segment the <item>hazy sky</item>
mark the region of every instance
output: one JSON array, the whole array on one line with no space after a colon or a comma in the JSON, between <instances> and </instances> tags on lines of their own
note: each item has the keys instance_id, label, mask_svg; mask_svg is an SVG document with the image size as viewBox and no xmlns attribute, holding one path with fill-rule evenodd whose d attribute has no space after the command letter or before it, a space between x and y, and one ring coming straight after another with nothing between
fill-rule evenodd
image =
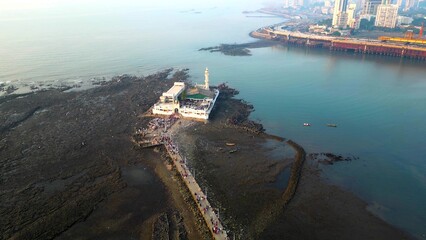
<instances>
[{"instance_id":1,"label":"hazy sky","mask_svg":"<svg viewBox=\"0 0 426 240\"><path fill-rule=\"evenodd\" d=\"M0 23L15 21L30 21L33 19L49 19L98 15L116 13L125 13L138 11L155 10L164 10L181 11L193 9L199 11L204 11L211 8L234 9L235 11L256 10L262 7L274 5L279 6L283 0L0 0Z\"/></svg>"},{"instance_id":2,"label":"hazy sky","mask_svg":"<svg viewBox=\"0 0 426 240\"><path fill-rule=\"evenodd\" d=\"M277 0L211 0L207 1L199 0L130 0L0 0L0 12L10 11L31 10L51 9L72 6L81 6L81 7L98 5L99 6L111 5L118 6L129 6L136 5L134 6L153 7L178 8L196 7L219 6L234 5L238 4L244 7L252 7L264 5L265 3L276 2L280 2Z\"/></svg>"}]
</instances>

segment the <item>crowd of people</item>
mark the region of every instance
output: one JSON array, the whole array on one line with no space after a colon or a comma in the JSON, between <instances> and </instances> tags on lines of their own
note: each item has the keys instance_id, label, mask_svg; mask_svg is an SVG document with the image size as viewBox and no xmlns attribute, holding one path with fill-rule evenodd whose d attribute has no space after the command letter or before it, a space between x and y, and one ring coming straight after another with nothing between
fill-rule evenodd
<instances>
[{"instance_id":1,"label":"crowd of people","mask_svg":"<svg viewBox=\"0 0 426 240\"><path fill-rule=\"evenodd\" d=\"M137 133L144 136L149 135L154 135L154 137L149 140L151 145L163 144L166 148L171 156L176 166L180 165L180 173L181 175L189 185L196 184L195 178L191 178L191 174L187 166L185 161L179 156L179 150L177 146L173 141L171 137L166 132L178 119L174 117L172 117L167 119L157 118L152 119L149 123L147 129L138 129ZM213 226L212 229L213 233L218 234L222 233L223 229L219 223L218 218L214 218L215 215L213 210L207 200L207 198L199 188L194 194L198 205L199 205L200 209L204 215L210 216L210 220Z\"/></svg>"},{"instance_id":2,"label":"crowd of people","mask_svg":"<svg viewBox=\"0 0 426 240\"><path fill-rule=\"evenodd\" d=\"M204 101L199 100L189 99L185 99L180 102L181 106L179 107L183 108L184 107L197 110L201 110L206 111L209 107L211 103L211 101L207 101L203 100Z\"/></svg>"},{"instance_id":3,"label":"crowd of people","mask_svg":"<svg viewBox=\"0 0 426 240\"><path fill-rule=\"evenodd\" d=\"M168 142L170 144L170 140L164 134L179 118L173 115L168 118L154 118L148 122L147 128L138 128L133 136L135 141L141 146L145 147L150 146L157 145ZM174 152L178 149L173 146Z\"/></svg>"},{"instance_id":4,"label":"crowd of people","mask_svg":"<svg viewBox=\"0 0 426 240\"><path fill-rule=\"evenodd\" d=\"M170 136L166 135L162 135L160 138L160 142L164 144L164 145L168 150L171 154L175 155L179 154L179 152L178 148L174 143Z\"/></svg>"},{"instance_id":5,"label":"crowd of people","mask_svg":"<svg viewBox=\"0 0 426 240\"><path fill-rule=\"evenodd\" d=\"M150 130L165 129L165 131L173 125L178 119L178 118L172 115L171 117L164 119L166 118L155 118L151 120L148 124L148 129Z\"/></svg>"}]
</instances>

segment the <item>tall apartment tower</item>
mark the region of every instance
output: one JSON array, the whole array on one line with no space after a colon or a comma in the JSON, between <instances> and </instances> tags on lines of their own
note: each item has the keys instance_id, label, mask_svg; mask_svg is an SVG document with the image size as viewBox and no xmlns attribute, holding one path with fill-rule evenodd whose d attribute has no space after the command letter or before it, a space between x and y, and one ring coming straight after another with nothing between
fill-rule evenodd
<instances>
[{"instance_id":1,"label":"tall apartment tower","mask_svg":"<svg viewBox=\"0 0 426 240\"><path fill-rule=\"evenodd\" d=\"M347 25L351 28L355 28L356 18L355 20L356 4L352 3L350 4L349 4L346 11L348 16Z\"/></svg>"},{"instance_id":2,"label":"tall apartment tower","mask_svg":"<svg viewBox=\"0 0 426 240\"><path fill-rule=\"evenodd\" d=\"M299 7L304 5L304 0L284 0L284 7L295 7L293 8Z\"/></svg>"},{"instance_id":3,"label":"tall apartment tower","mask_svg":"<svg viewBox=\"0 0 426 240\"><path fill-rule=\"evenodd\" d=\"M335 0L335 4L334 9L332 23L333 27L346 27L348 19L348 15L347 15L346 11L348 0Z\"/></svg>"},{"instance_id":4,"label":"tall apartment tower","mask_svg":"<svg viewBox=\"0 0 426 240\"><path fill-rule=\"evenodd\" d=\"M379 27L394 28L396 27L397 20L398 14L397 16L398 10L398 6L395 4L380 4L378 7L376 16L375 25Z\"/></svg>"},{"instance_id":5,"label":"tall apartment tower","mask_svg":"<svg viewBox=\"0 0 426 240\"><path fill-rule=\"evenodd\" d=\"M382 3L382 0L365 0L363 6L361 14L364 15L376 15L378 6Z\"/></svg>"},{"instance_id":6,"label":"tall apartment tower","mask_svg":"<svg viewBox=\"0 0 426 240\"><path fill-rule=\"evenodd\" d=\"M410 10L410 9L418 7L417 6L419 1L417 0L406 0L404 9L402 10L406 11Z\"/></svg>"}]
</instances>

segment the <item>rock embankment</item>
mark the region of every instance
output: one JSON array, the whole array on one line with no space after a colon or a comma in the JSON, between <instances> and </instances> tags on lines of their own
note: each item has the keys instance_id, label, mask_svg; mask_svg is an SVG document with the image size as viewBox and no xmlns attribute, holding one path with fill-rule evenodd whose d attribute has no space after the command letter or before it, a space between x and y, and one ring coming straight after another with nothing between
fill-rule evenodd
<instances>
[{"instance_id":1,"label":"rock embankment","mask_svg":"<svg viewBox=\"0 0 426 240\"><path fill-rule=\"evenodd\" d=\"M276 199L259 214L258 215L258 221L252 226L251 230L253 236L259 237L270 225L274 223L283 212L294 196L296 192L298 186L302 171L304 162L306 158L306 153L304 149L299 145L292 140L288 140L287 143L289 145L296 151L296 155L291 167L291 173L289 177L288 183L283 194L282 194L280 199Z\"/></svg>"},{"instance_id":2,"label":"rock embankment","mask_svg":"<svg viewBox=\"0 0 426 240\"><path fill-rule=\"evenodd\" d=\"M184 240L188 239L187 234L185 227L183 223L183 219L181 215L178 211L173 210L169 210L169 211L160 215L154 223L153 229L152 240L164 240L175 239Z\"/></svg>"}]
</instances>

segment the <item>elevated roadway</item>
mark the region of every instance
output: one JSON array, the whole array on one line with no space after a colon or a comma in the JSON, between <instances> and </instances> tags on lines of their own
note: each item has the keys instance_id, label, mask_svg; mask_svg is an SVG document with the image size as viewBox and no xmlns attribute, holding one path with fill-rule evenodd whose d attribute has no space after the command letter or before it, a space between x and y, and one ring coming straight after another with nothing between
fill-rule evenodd
<instances>
[{"instance_id":1,"label":"elevated roadway","mask_svg":"<svg viewBox=\"0 0 426 240\"><path fill-rule=\"evenodd\" d=\"M258 34L250 34L255 37L271 39L305 46L329 48L330 50L339 51L349 51L357 53L382 55L400 57L423 60L426 60L426 48L418 45L407 45L403 43L389 43L378 40L351 38L324 36L284 30L276 30L269 28L264 28L257 30Z\"/></svg>"}]
</instances>

